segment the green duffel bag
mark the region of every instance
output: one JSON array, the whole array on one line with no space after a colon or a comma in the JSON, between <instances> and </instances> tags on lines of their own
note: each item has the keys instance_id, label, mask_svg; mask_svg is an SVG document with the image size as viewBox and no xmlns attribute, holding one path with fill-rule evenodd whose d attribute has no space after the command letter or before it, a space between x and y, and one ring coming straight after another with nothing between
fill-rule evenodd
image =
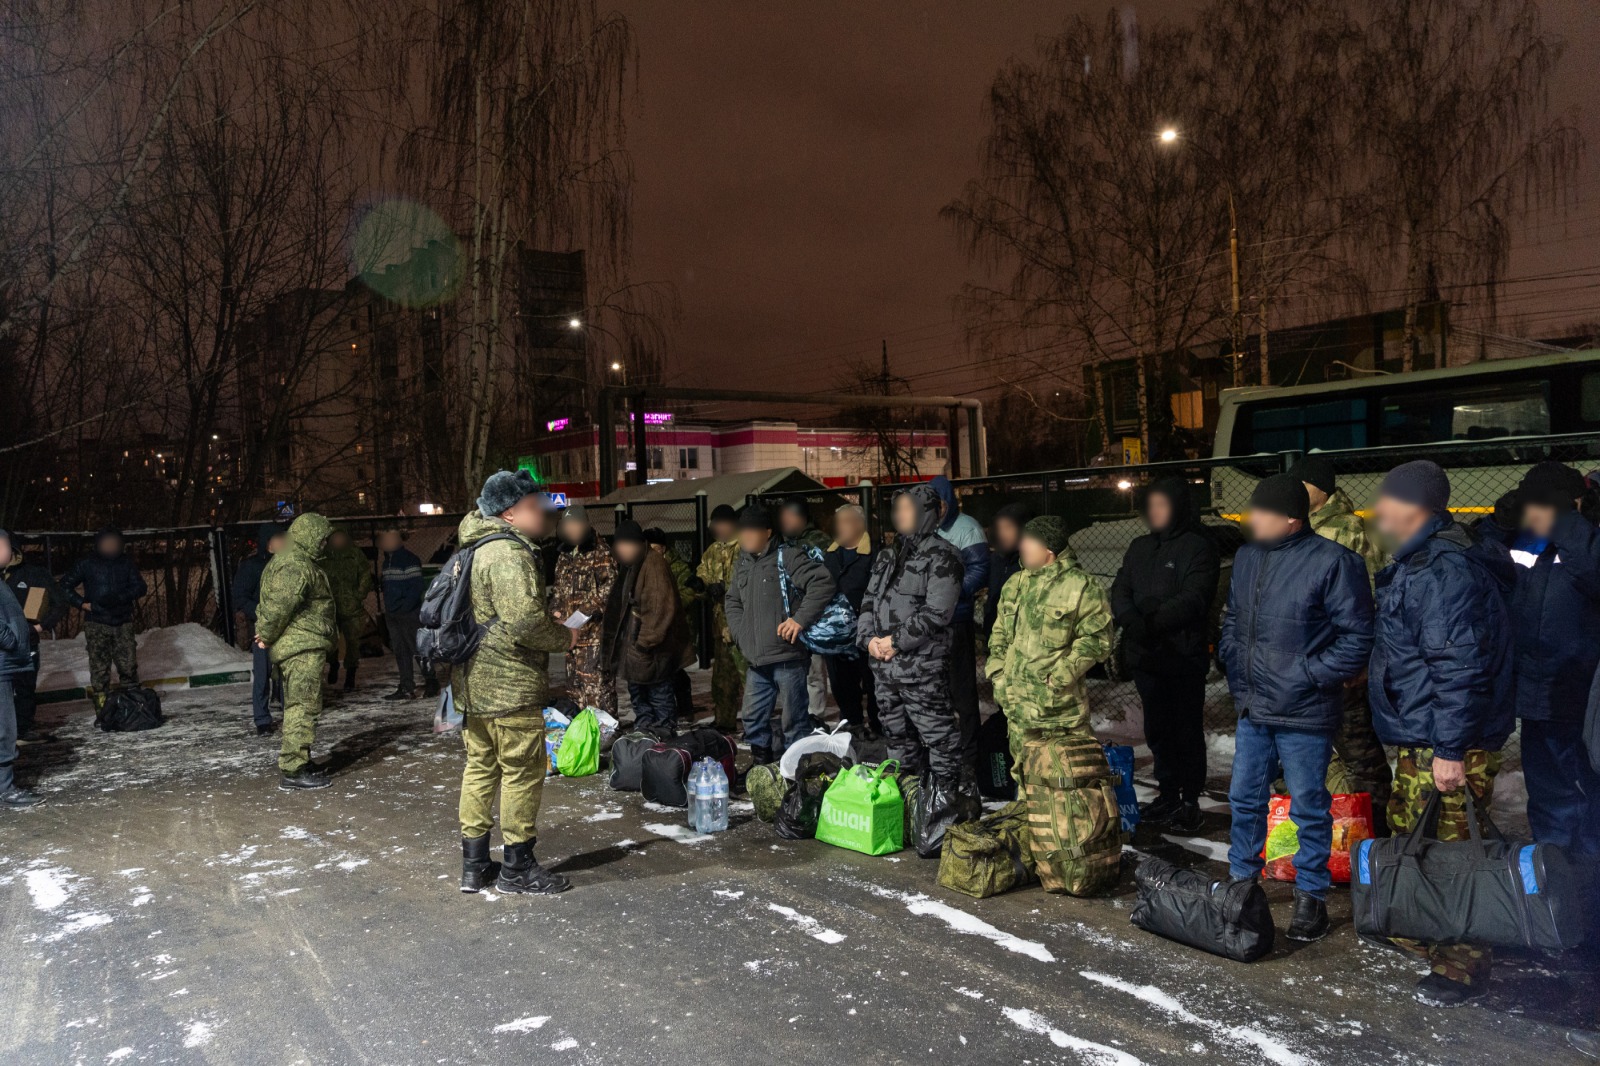
<instances>
[{"instance_id":1,"label":"green duffel bag","mask_svg":"<svg viewBox=\"0 0 1600 1066\"><path fill-rule=\"evenodd\" d=\"M896 775L896 781L903 799L903 815L902 820L903 846L908 847L912 846L912 839L915 801L920 790L920 776L913 773L901 772Z\"/></svg>"},{"instance_id":2,"label":"green duffel bag","mask_svg":"<svg viewBox=\"0 0 1600 1066\"><path fill-rule=\"evenodd\" d=\"M1028 838L1028 813L1025 801L1015 801L975 821L951 826L945 834L937 882L942 886L975 898L986 898L1034 883L1038 880Z\"/></svg>"},{"instance_id":3,"label":"green duffel bag","mask_svg":"<svg viewBox=\"0 0 1600 1066\"><path fill-rule=\"evenodd\" d=\"M773 823L791 782L781 776L777 763L755 765L748 771L745 782L746 791L753 805L757 818L764 822Z\"/></svg>"}]
</instances>

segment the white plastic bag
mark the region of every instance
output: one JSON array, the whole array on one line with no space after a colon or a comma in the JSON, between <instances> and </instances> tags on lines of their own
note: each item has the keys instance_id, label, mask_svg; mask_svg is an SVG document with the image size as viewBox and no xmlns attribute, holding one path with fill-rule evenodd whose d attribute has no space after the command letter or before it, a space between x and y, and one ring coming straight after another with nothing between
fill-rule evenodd
<instances>
[{"instance_id":1,"label":"white plastic bag","mask_svg":"<svg viewBox=\"0 0 1600 1066\"><path fill-rule=\"evenodd\" d=\"M435 733L441 733L459 730L463 724L464 716L455 708L452 688L447 685L441 693L439 702L436 712L433 729Z\"/></svg>"},{"instance_id":2,"label":"white plastic bag","mask_svg":"<svg viewBox=\"0 0 1600 1066\"><path fill-rule=\"evenodd\" d=\"M820 729L790 746L780 758L779 767L781 775L789 781L795 780L799 762L805 755L820 752L829 752L841 758L849 757L853 736L845 730L846 723L841 722L832 733Z\"/></svg>"}]
</instances>

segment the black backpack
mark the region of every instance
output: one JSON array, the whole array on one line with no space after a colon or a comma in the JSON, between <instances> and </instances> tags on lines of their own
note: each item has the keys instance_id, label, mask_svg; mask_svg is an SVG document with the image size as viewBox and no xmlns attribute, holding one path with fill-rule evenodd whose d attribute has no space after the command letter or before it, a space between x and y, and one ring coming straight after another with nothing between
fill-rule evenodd
<instances>
[{"instance_id":1,"label":"black backpack","mask_svg":"<svg viewBox=\"0 0 1600 1066\"><path fill-rule=\"evenodd\" d=\"M1004 710L997 710L981 723L977 736L978 750L977 783L980 794L986 799L1013 800L1017 798L1016 782L1012 776L1013 759L1010 751L1007 719Z\"/></svg>"},{"instance_id":2,"label":"black backpack","mask_svg":"<svg viewBox=\"0 0 1600 1066\"><path fill-rule=\"evenodd\" d=\"M425 664L464 664L472 658L489 626L476 622L471 599L471 569L476 550L496 540L521 541L510 533L494 533L454 552L430 584L424 596L420 612L417 639L417 656Z\"/></svg>"},{"instance_id":3,"label":"black backpack","mask_svg":"<svg viewBox=\"0 0 1600 1066\"><path fill-rule=\"evenodd\" d=\"M104 732L128 732L149 730L161 726L165 721L159 696L155 691L147 688L122 688L110 694L95 719L95 725Z\"/></svg>"}]
</instances>

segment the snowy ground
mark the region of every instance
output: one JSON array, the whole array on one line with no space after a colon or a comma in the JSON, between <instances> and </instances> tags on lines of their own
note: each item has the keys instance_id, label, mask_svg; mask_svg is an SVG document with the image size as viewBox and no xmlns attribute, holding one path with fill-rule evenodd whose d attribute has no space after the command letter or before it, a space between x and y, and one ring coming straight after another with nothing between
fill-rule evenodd
<instances>
[{"instance_id":1,"label":"snowy ground","mask_svg":"<svg viewBox=\"0 0 1600 1066\"><path fill-rule=\"evenodd\" d=\"M332 789L294 796L275 789L274 742L247 735L243 685L170 693L170 725L148 734L99 735L83 703L45 708L59 743L27 751L24 774L51 802L0 821L0 1063L663 1063L840 1062L1161 1064L1165 1063L1336 1064L1568 1061L1563 1026L1590 1020L1597 987L1591 964L1574 958L1507 960L1482 1006L1439 1014L1409 1000L1418 969L1402 956L1357 946L1340 892L1335 934L1316 946L1286 946L1251 967L1228 963L1145 935L1127 925L1131 883L1111 900L1074 900L1031 889L980 902L938 888L933 864L908 853L877 859L776 836L739 803L730 833L706 838L684 828L682 815L606 789L602 777L549 783L540 855L573 877L575 890L555 899L459 895L454 799L461 762L459 739L432 735L430 706L378 702L389 675L369 659L361 694L328 707L318 748L338 771ZM1208 834L1188 841L1142 832L1133 847L1221 872L1228 812L1220 794L1207 801ZM1281 927L1287 920L1289 887L1270 888Z\"/></svg>"}]
</instances>

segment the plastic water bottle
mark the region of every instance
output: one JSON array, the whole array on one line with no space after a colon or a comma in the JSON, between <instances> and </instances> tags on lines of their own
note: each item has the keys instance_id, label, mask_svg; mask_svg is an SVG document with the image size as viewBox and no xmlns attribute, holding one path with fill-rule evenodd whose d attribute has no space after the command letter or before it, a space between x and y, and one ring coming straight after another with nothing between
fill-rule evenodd
<instances>
[{"instance_id":1,"label":"plastic water bottle","mask_svg":"<svg viewBox=\"0 0 1600 1066\"><path fill-rule=\"evenodd\" d=\"M697 818L694 828L701 833L710 833L713 798L712 770L715 764L709 758L703 758L696 765L695 785Z\"/></svg>"},{"instance_id":2,"label":"plastic water bottle","mask_svg":"<svg viewBox=\"0 0 1600 1066\"><path fill-rule=\"evenodd\" d=\"M704 774L704 760L700 760L691 768L685 785L687 801L687 823L689 827L699 833L701 820L701 804L700 781Z\"/></svg>"},{"instance_id":3,"label":"plastic water bottle","mask_svg":"<svg viewBox=\"0 0 1600 1066\"><path fill-rule=\"evenodd\" d=\"M724 768L719 762L708 760L706 780L709 786L709 796L702 810L708 824L705 832L725 832L729 826L730 784Z\"/></svg>"}]
</instances>

